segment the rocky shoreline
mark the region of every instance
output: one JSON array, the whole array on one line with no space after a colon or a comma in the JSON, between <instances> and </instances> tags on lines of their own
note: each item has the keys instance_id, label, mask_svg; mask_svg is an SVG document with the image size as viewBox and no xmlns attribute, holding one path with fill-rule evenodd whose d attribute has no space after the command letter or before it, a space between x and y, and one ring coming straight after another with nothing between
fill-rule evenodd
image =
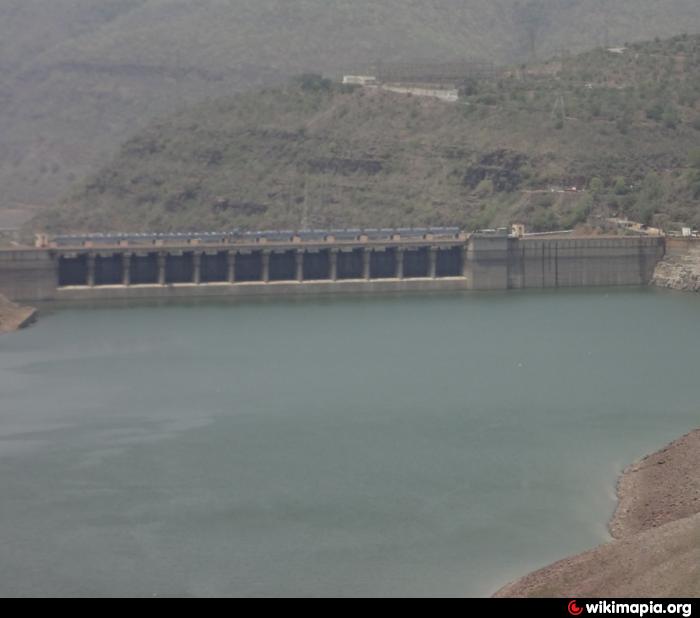
<instances>
[{"instance_id":1,"label":"rocky shoreline","mask_svg":"<svg viewBox=\"0 0 700 618\"><path fill-rule=\"evenodd\" d=\"M690 253L685 255L668 256L662 261L657 266L652 280L652 284L658 287L693 292L700 292L700 260L698 254Z\"/></svg>"},{"instance_id":2,"label":"rocky shoreline","mask_svg":"<svg viewBox=\"0 0 700 618\"><path fill-rule=\"evenodd\" d=\"M508 585L495 594L499 597L700 597L700 429L687 435L654 454L646 457L625 470L618 484L619 505L609 527L615 541L583 554L557 562Z\"/></svg>"},{"instance_id":3,"label":"rocky shoreline","mask_svg":"<svg viewBox=\"0 0 700 618\"><path fill-rule=\"evenodd\" d=\"M621 477L618 486L619 505L609 526L612 536L617 539L625 538L641 532L659 528L669 523L690 517L700 513L700 429L681 438L658 452L644 458L627 469Z\"/></svg>"},{"instance_id":4,"label":"rocky shoreline","mask_svg":"<svg viewBox=\"0 0 700 618\"><path fill-rule=\"evenodd\" d=\"M5 297L0 294L0 334L12 332L26 327L33 323L36 319L36 309L29 307L18 305L10 301Z\"/></svg>"}]
</instances>

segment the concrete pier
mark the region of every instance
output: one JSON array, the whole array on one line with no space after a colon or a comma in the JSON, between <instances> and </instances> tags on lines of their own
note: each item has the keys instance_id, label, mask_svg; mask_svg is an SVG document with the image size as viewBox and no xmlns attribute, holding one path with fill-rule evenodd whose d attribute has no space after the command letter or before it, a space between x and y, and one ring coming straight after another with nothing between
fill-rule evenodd
<instances>
[{"instance_id":1,"label":"concrete pier","mask_svg":"<svg viewBox=\"0 0 700 618\"><path fill-rule=\"evenodd\" d=\"M366 291L465 289L483 290L647 284L665 251L665 238L627 237L554 238L519 238L500 233L466 234L456 229L433 230L330 233L317 232L306 237L292 233L259 233L253 237L190 236L161 239L148 236L130 238L98 237L58 238L43 248L0 251L0 291L12 300L25 302L54 300L357 292Z\"/></svg>"}]
</instances>

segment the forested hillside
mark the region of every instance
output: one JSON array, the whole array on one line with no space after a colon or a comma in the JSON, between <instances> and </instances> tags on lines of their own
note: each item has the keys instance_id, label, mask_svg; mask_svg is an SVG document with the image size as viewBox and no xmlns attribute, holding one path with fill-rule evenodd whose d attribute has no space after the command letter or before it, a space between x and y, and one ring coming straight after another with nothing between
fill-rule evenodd
<instances>
[{"instance_id":1,"label":"forested hillside","mask_svg":"<svg viewBox=\"0 0 700 618\"><path fill-rule=\"evenodd\" d=\"M617 215L664 226L700 225L700 36L681 36L672 39L633 45L618 54L602 49L541 64L502 70L492 77L465 80L458 103L345 86L311 75L295 79L283 88L272 88L209 102L152 123L125 144L115 159L75 189L64 203L39 221L51 230L163 230L167 229L433 225L452 224L473 228L523 221L538 230L558 229Z\"/></svg>"},{"instance_id":2,"label":"forested hillside","mask_svg":"<svg viewBox=\"0 0 700 618\"><path fill-rule=\"evenodd\" d=\"M482 59L501 64L538 61L561 51L574 52L600 45L623 45L626 41L700 31L700 3L693 0L403 0L93 0L0 0L0 208L16 202L50 204L69 186L108 158L123 140L153 118L206 99L285 82L291 75L310 71L332 75L379 61Z\"/></svg>"}]
</instances>

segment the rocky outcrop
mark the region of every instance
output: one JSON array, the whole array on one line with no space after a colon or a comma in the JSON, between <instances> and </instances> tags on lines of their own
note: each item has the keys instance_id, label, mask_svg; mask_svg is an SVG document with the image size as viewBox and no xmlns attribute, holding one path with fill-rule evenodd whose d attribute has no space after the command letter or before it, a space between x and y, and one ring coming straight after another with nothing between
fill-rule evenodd
<instances>
[{"instance_id":1,"label":"rocky outcrop","mask_svg":"<svg viewBox=\"0 0 700 618\"><path fill-rule=\"evenodd\" d=\"M508 585L497 593L496 597L565 597L572 598L627 597L651 598L664 597L700 597L700 431L696 431L637 463L626 470L618 486L619 504L617 512L610 525L615 541L580 555L560 561Z\"/></svg>"},{"instance_id":2,"label":"rocky outcrop","mask_svg":"<svg viewBox=\"0 0 700 618\"><path fill-rule=\"evenodd\" d=\"M700 253L694 252L689 252L685 254L669 255L657 265L652 281L652 284L659 287L678 290L696 292L700 292Z\"/></svg>"},{"instance_id":3,"label":"rocky outcrop","mask_svg":"<svg viewBox=\"0 0 700 618\"><path fill-rule=\"evenodd\" d=\"M36 318L36 309L18 305L10 301L0 294L0 334L6 333L18 330L27 326L34 322Z\"/></svg>"}]
</instances>

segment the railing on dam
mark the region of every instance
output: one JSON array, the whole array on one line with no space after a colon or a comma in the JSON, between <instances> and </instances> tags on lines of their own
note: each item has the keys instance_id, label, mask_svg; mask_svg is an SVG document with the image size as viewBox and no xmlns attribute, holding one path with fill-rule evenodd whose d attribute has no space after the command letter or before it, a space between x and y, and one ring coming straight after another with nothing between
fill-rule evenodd
<instances>
[{"instance_id":1,"label":"railing on dam","mask_svg":"<svg viewBox=\"0 0 700 618\"><path fill-rule=\"evenodd\" d=\"M42 248L121 246L151 246L197 244L226 244L324 242L363 242L370 241L403 240L457 239L463 237L462 231L455 227L429 227L425 228L350 228L323 230L306 230L298 231L284 230L250 231L234 230L226 232L131 233L100 233L81 235L59 235L51 237L47 235L37 235L37 247Z\"/></svg>"}]
</instances>

